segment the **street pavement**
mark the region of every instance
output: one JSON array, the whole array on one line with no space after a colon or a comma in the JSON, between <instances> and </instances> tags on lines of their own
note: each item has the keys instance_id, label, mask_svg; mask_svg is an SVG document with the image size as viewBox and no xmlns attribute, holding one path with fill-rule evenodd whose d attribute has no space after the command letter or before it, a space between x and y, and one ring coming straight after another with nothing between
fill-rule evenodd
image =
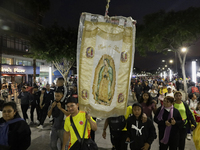
<instances>
[{"instance_id":1,"label":"street pavement","mask_svg":"<svg viewBox=\"0 0 200 150\"><path fill-rule=\"evenodd\" d=\"M48 119L47 117L44 124L44 128L43 130L35 128L37 127L36 125L30 126L32 134L31 135L31 146L27 149L30 150L50 150L50 145L49 147L50 142L50 138L51 124ZM109 128L107 128L106 133L106 139L103 139L102 134L105 119L97 119L97 123L98 129L95 133L95 141L97 144L99 148L99 150L111 150L112 146L111 142L110 141L110 137ZM194 145L193 140L186 140L186 143L185 150L194 150L196 149ZM159 150L159 143L158 139L159 138L155 139L151 146L151 150ZM20 101L17 98L17 94L15 94L15 100L17 103L18 109L21 116L22 116L21 111L20 105ZM131 95L129 95L128 104L129 105L131 105L137 101L134 101ZM157 126L155 123L157 135L158 133ZM28 111L28 115L30 115L30 108ZM36 117L36 113L35 111L35 115ZM128 150L130 150L129 147Z\"/></svg>"}]
</instances>

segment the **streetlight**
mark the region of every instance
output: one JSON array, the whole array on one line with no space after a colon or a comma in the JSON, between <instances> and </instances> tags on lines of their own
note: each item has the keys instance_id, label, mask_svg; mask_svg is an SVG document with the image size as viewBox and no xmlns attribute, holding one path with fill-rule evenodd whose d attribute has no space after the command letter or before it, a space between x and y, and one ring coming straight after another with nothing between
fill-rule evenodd
<instances>
[{"instance_id":1,"label":"streetlight","mask_svg":"<svg viewBox=\"0 0 200 150\"><path fill-rule=\"evenodd\" d=\"M170 62L172 65L173 61L174 60L169 60L169 64Z\"/></svg>"},{"instance_id":2,"label":"streetlight","mask_svg":"<svg viewBox=\"0 0 200 150\"><path fill-rule=\"evenodd\" d=\"M170 49L168 49L168 51L173 51Z\"/></svg>"},{"instance_id":3,"label":"streetlight","mask_svg":"<svg viewBox=\"0 0 200 150\"><path fill-rule=\"evenodd\" d=\"M162 62L165 62L165 60L162 60Z\"/></svg>"},{"instance_id":4,"label":"streetlight","mask_svg":"<svg viewBox=\"0 0 200 150\"><path fill-rule=\"evenodd\" d=\"M181 50L182 52L186 52L187 48L183 47Z\"/></svg>"}]
</instances>

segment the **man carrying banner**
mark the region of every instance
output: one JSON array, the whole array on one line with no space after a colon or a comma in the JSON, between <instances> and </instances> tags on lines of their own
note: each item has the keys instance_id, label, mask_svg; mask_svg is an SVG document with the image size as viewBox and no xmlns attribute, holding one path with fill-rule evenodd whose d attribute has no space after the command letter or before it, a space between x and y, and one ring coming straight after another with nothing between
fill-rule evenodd
<instances>
[{"instance_id":1,"label":"man carrying banner","mask_svg":"<svg viewBox=\"0 0 200 150\"><path fill-rule=\"evenodd\" d=\"M78 99L74 97L70 97L67 102L67 109L70 114L66 119L65 121L64 128L65 132L64 130L63 143L62 150L65 150L66 145L70 137L69 149L73 149L73 145L74 147L77 140L78 140L74 130L71 124L70 117L72 117L72 119L77 130L81 138L83 138L83 134L86 121L86 118L88 122L87 123L84 139L89 139L91 130L96 131L97 129L97 125L96 123L89 114L83 111L79 111L78 108L79 104L78 103Z\"/></svg>"}]
</instances>

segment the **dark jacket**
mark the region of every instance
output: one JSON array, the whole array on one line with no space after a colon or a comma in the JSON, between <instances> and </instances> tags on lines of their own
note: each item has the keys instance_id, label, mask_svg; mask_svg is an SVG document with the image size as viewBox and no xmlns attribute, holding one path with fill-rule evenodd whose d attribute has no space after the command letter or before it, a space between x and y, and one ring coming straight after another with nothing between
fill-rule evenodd
<instances>
[{"instance_id":1,"label":"dark jacket","mask_svg":"<svg viewBox=\"0 0 200 150\"><path fill-rule=\"evenodd\" d=\"M134 92L137 94L141 94L143 89L141 85L136 85L134 89Z\"/></svg>"},{"instance_id":2,"label":"dark jacket","mask_svg":"<svg viewBox=\"0 0 200 150\"><path fill-rule=\"evenodd\" d=\"M31 96L29 92L25 91L26 92L20 92L18 96L19 99L21 99L21 103L22 105L29 104L31 101Z\"/></svg>"},{"instance_id":3,"label":"dark jacket","mask_svg":"<svg viewBox=\"0 0 200 150\"><path fill-rule=\"evenodd\" d=\"M54 99L54 91L52 90L48 91L50 92L46 91L44 94L44 96L42 105L45 104L45 106L44 107L48 109L48 108L52 101L53 103ZM47 94L47 92L48 92L48 93Z\"/></svg>"},{"instance_id":4,"label":"dark jacket","mask_svg":"<svg viewBox=\"0 0 200 150\"><path fill-rule=\"evenodd\" d=\"M152 121L148 118L147 121L148 122L142 123L141 119L139 119L137 120L133 114L132 116L128 118L127 123L127 137L129 137L131 142L133 142L130 145L131 149L139 150L140 149L144 146L145 143L148 143L150 146L156 137L157 137L156 134L155 128ZM137 130L139 129L140 131Z\"/></svg>"},{"instance_id":5,"label":"dark jacket","mask_svg":"<svg viewBox=\"0 0 200 150\"><path fill-rule=\"evenodd\" d=\"M169 142L174 143L174 141L177 141L178 143L179 133L179 129L183 127L184 123L184 121L183 121L181 116L179 112L176 108L173 108L173 117L176 122L176 124L172 126L170 133ZM168 119L169 112L166 110L164 110L163 116L163 120L158 121L157 117L161 109L161 107L159 107L156 112L154 119L154 121L158 124L159 134L159 140L163 139L164 134L166 126L165 121L169 120Z\"/></svg>"},{"instance_id":6,"label":"dark jacket","mask_svg":"<svg viewBox=\"0 0 200 150\"><path fill-rule=\"evenodd\" d=\"M40 99L41 91L38 91L34 93L33 96L33 100L31 104L34 105L39 105L40 103Z\"/></svg>"},{"instance_id":7,"label":"dark jacket","mask_svg":"<svg viewBox=\"0 0 200 150\"><path fill-rule=\"evenodd\" d=\"M9 125L8 139L8 143L11 148L8 150L24 150L28 149L29 145L30 147L31 141L31 132L29 127L27 123L23 120L21 121L19 121ZM0 118L0 124L5 122L6 121L2 118ZM2 149L0 145L0 150L4 149L3 148Z\"/></svg>"},{"instance_id":8,"label":"dark jacket","mask_svg":"<svg viewBox=\"0 0 200 150\"><path fill-rule=\"evenodd\" d=\"M145 85L144 83L143 90L144 92L148 92L150 88L149 85Z\"/></svg>"}]
</instances>

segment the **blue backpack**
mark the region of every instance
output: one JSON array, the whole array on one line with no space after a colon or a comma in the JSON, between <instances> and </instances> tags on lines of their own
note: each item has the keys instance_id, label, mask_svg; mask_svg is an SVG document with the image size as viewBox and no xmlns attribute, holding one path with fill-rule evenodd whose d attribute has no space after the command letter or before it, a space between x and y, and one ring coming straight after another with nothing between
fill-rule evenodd
<instances>
[{"instance_id":1,"label":"blue backpack","mask_svg":"<svg viewBox=\"0 0 200 150\"><path fill-rule=\"evenodd\" d=\"M0 145L8 146L8 138L9 124L10 124L23 120L22 118L17 118L12 120L11 120L7 122L0 124Z\"/></svg>"}]
</instances>

